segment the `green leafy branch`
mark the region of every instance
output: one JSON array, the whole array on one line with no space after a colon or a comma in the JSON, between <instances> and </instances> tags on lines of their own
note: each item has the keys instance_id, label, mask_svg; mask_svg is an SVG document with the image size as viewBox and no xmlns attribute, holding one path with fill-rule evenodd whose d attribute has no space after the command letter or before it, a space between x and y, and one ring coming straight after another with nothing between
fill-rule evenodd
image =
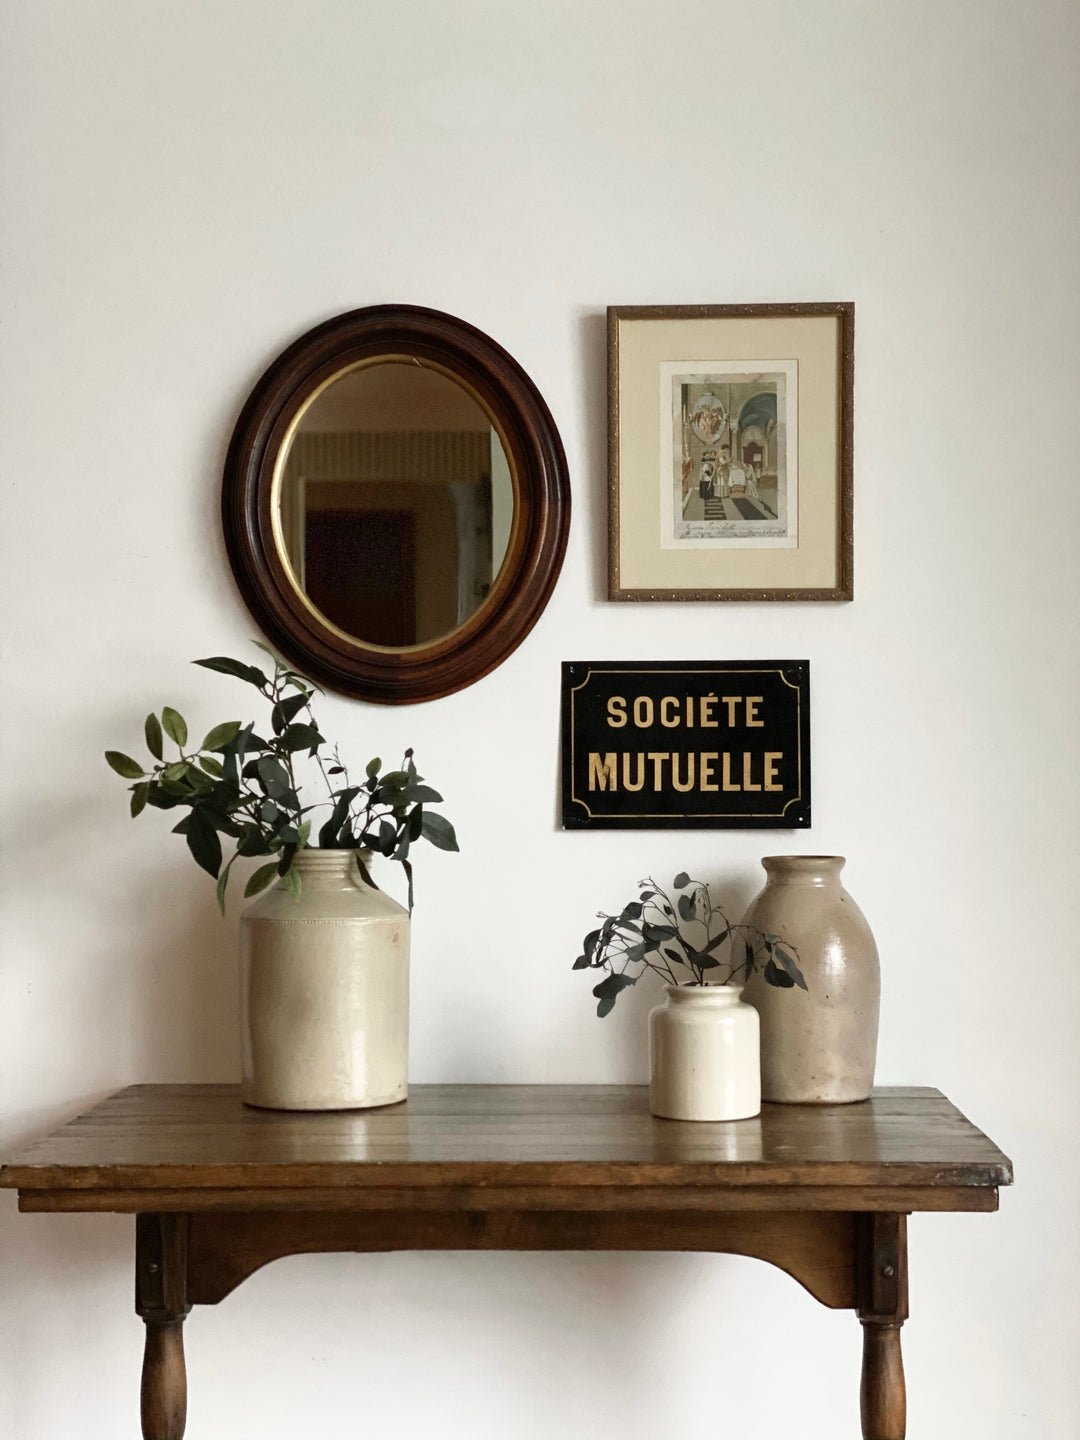
<instances>
[{"instance_id":1,"label":"green leafy branch","mask_svg":"<svg viewBox=\"0 0 1080 1440\"><path fill-rule=\"evenodd\" d=\"M193 662L201 667L237 678L254 687L270 705L270 735L256 734L254 722L228 721L213 727L198 746L190 747L187 722L172 706L147 716L143 735L153 763L148 770L122 751L104 752L113 771L132 782L130 810L134 818L147 807L163 810L185 807L188 812L173 828L184 836L195 862L217 880L217 900L223 914L229 873L237 858L274 856L254 871L245 886L245 897L256 895L280 877L294 899L301 894L301 878L293 862L298 851L311 844L314 810L329 808L330 814L317 830L317 848L371 850L400 863L407 875L410 911L413 903L412 845L421 838L447 852L459 849L451 821L428 807L443 799L417 772L412 749L406 749L398 768L384 772L379 756L367 763L363 780L354 785L336 747L330 756L311 705L316 688L266 647L255 642L274 662L273 674L229 657L213 657ZM316 764L327 793L327 799L305 806L296 774L297 758L305 754ZM222 838L235 842L232 857L224 861ZM177 756L166 756L166 739L176 747ZM373 883L358 855L365 879Z\"/></svg>"},{"instance_id":2,"label":"green leafy branch","mask_svg":"<svg viewBox=\"0 0 1080 1440\"><path fill-rule=\"evenodd\" d=\"M582 953L574 961L572 969L600 969L609 972L593 989L599 1018L611 1012L620 993L635 984L647 970L655 973L669 985L743 984L759 969L768 983L781 988L807 987L798 962L798 951L780 937L742 923L732 924L721 905L713 901L708 885L681 873L674 878L671 895L649 876L638 882L639 897L627 903L617 915L598 912L602 925L585 936ZM726 944L728 953L723 959L718 953Z\"/></svg>"}]
</instances>

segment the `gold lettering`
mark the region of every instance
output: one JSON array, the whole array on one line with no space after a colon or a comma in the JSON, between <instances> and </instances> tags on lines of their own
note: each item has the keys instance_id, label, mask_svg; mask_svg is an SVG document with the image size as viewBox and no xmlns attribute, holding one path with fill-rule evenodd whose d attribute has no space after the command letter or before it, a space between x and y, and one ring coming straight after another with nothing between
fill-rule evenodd
<instances>
[{"instance_id":1,"label":"gold lettering","mask_svg":"<svg viewBox=\"0 0 1080 1440\"><path fill-rule=\"evenodd\" d=\"M783 783L777 783L777 772L778 764L783 760L783 752L765 752L764 759L764 787L766 791L783 791Z\"/></svg>"},{"instance_id":2,"label":"gold lettering","mask_svg":"<svg viewBox=\"0 0 1080 1440\"><path fill-rule=\"evenodd\" d=\"M743 790L749 792L756 792L761 790L761 785L752 783L751 778L752 753L748 752L743 752Z\"/></svg>"},{"instance_id":3,"label":"gold lettering","mask_svg":"<svg viewBox=\"0 0 1080 1440\"><path fill-rule=\"evenodd\" d=\"M604 755L602 761L599 753L589 752L589 791L597 789L604 790L609 788L613 791L617 789L617 756L615 752L609 752Z\"/></svg>"},{"instance_id":4,"label":"gold lettering","mask_svg":"<svg viewBox=\"0 0 1080 1440\"><path fill-rule=\"evenodd\" d=\"M694 697L689 694L686 698L686 726L693 729L694 723Z\"/></svg>"},{"instance_id":5,"label":"gold lettering","mask_svg":"<svg viewBox=\"0 0 1080 1440\"><path fill-rule=\"evenodd\" d=\"M637 766L636 784L630 782L630 753L623 752L623 788L629 791L639 791L644 787L645 773L644 755L639 751L636 756Z\"/></svg>"},{"instance_id":6,"label":"gold lettering","mask_svg":"<svg viewBox=\"0 0 1080 1440\"><path fill-rule=\"evenodd\" d=\"M664 696L660 703L660 724L667 728L677 728L680 722L678 716L678 698L673 696ZM675 713L674 718L669 718L669 707L674 707Z\"/></svg>"},{"instance_id":7,"label":"gold lettering","mask_svg":"<svg viewBox=\"0 0 1080 1440\"><path fill-rule=\"evenodd\" d=\"M716 728L718 724L716 720L711 718L712 708L716 698L714 694L701 697L700 704L700 714L699 725L703 728Z\"/></svg>"},{"instance_id":8,"label":"gold lettering","mask_svg":"<svg viewBox=\"0 0 1080 1440\"><path fill-rule=\"evenodd\" d=\"M607 724L613 728L621 728L627 724L626 703L625 698L621 696L611 696L607 703Z\"/></svg>"},{"instance_id":9,"label":"gold lettering","mask_svg":"<svg viewBox=\"0 0 1080 1440\"><path fill-rule=\"evenodd\" d=\"M729 727L734 727L737 723L735 716L735 708L741 701L742 697L736 697L726 696L722 698L722 703L728 707L728 718L727 722Z\"/></svg>"},{"instance_id":10,"label":"gold lettering","mask_svg":"<svg viewBox=\"0 0 1080 1440\"><path fill-rule=\"evenodd\" d=\"M655 791L659 792L662 788L662 770L663 762L671 757L669 752L649 752L648 759L653 763L654 775L653 785Z\"/></svg>"},{"instance_id":11,"label":"gold lettering","mask_svg":"<svg viewBox=\"0 0 1080 1440\"><path fill-rule=\"evenodd\" d=\"M652 699L647 696L640 696L635 699L633 707L633 716L635 725L639 728L650 728L654 722L654 705ZM647 715L647 719L642 717Z\"/></svg>"},{"instance_id":12,"label":"gold lettering","mask_svg":"<svg viewBox=\"0 0 1080 1440\"><path fill-rule=\"evenodd\" d=\"M756 718L756 707L763 702L763 696L748 696L746 699L746 723L747 727L755 727L759 728L763 727L765 722Z\"/></svg>"},{"instance_id":13,"label":"gold lettering","mask_svg":"<svg viewBox=\"0 0 1080 1440\"><path fill-rule=\"evenodd\" d=\"M685 784L681 782L679 776L679 765L680 757L676 752L672 757L672 782L676 791L687 792L693 789L694 785L695 765L695 757L693 753L689 753L686 757L687 765L687 776Z\"/></svg>"},{"instance_id":14,"label":"gold lettering","mask_svg":"<svg viewBox=\"0 0 1080 1440\"><path fill-rule=\"evenodd\" d=\"M722 789L725 791L741 791L741 785L732 782L730 771L730 752L724 752L723 756L722 775Z\"/></svg>"},{"instance_id":15,"label":"gold lettering","mask_svg":"<svg viewBox=\"0 0 1080 1440\"><path fill-rule=\"evenodd\" d=\"M702 792L713 792L717 791L717 785L712 782L712 763L719 758L717 752L702 752L700 756L700 783L699 787Z\"/></svg>"}]
</instances>

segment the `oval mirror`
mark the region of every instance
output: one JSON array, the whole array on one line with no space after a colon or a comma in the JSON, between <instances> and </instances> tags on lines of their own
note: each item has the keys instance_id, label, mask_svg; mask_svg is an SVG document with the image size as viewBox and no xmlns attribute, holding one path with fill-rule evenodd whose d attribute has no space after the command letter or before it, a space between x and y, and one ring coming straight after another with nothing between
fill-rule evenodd
<instances>
[{"instance_id":1,"label":"oval mirror","mask_svg":"<svg viewBox=\"0 0 1080 1440\"><path fill-rule=\"evenodd\" d=\"M544 608L561 566L569 519L569 485L561 442L547 407L524 371L494 342L461 320L419 307L383 307L350 312L316 328L284 351L259 381L239 419L226 461L222 511L229 557L243 596L263 630L300 669L344 693L386 704L436 698L472 683L498 665L524 638Z\"/></svg>"}]
</instances>

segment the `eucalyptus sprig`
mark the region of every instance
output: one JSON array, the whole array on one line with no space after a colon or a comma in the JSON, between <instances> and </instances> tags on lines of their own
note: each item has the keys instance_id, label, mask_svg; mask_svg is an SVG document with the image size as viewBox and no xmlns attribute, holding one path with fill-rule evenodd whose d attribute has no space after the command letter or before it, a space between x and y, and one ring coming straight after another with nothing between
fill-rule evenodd
<instances>
[{"instance_id":1,"label":"eucalyptus sprig","mask_svg":"<svg viewBox=\"0 0 1080 1440\"><path fill-rule=\"evenodd\" d=\"M719 904L713 901L708 885L681 872L673 881L672 890L683 893L672 896L649 876L639 882L639 899L628 902L617 916L598 911L602 925L585 936L583 951L574 961L572 969L603 969L609 973L592 989L597 1001L597 1015L602 1018L612 1010L619 993L635 984L647 970L656 973L667 985L694 986L745 983L757 969L768 983L781 988L808 987L799 967L797 950L780 937L742 923L733 924ZM728 949L724 959L717 953L726 945ZM735 962L737 941L742 958Z\"/></svg>"},{"instance_id":2,"label":"eucalyptus sprig","mask_svg":"<svg viewBox=\"0 0 1080 1440\"><path fill-rule=\"evenodd\" d=\"M173 829L184 836L194 860L217 881L217 900L223 914L230 868L241 857L275 856L251 874L243 894L253 897L280 876L294 899L301 894L301 878L293 862L298 851L312 844L313 812L323 807L331 811L315 834L318 849L370 849L401 863L407 877L410 911L413 903L412 844L422 838L446 851L459 849L451 821L427 807L443 799L417 772L412 749L406 749L399 767L385 772L379 756L367 762L363 780L354 785L336 747L329 756L311 705L316 687L259 642L254 642L273 660L273 673L222 655L193 662L251 684L270 705L271 734L266 738L255 732L255 722L227 721L213 727L197 746L190 746L187 722L169 705L145 718L144 737L153 762L149 771L122 751L105 751L107 764L125 779L132 780L130 809L133 818L148 807L165 810L186 806L188 812ZM305 754L317 767L328 797L311 805L302 803L296 762ZM223 864L222 837L236 842L232 856ZM176 747L177 756L166 756L166 739ZM358 855L366 880L372 880Z\"/></svg>"}]
</instances>

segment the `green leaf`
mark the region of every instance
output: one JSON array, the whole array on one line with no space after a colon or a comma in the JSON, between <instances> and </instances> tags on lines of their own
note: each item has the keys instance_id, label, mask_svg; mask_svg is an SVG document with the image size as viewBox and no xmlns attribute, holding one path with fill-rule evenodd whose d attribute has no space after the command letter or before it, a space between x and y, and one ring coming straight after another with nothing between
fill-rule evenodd
<instances>
[{"instance_id":1,"label":"green leaf","mask_svg":"<svg viewBox=\"0 0 1080 1440\"><path fill-rule=\"evenodd\" d=\"M265 687L268 683L266 675L258 668L227 657L212 657L192 662L196 665L243 680L259 688Z\"/></svg>"},{"instance_id":2,"label":"green leaf","mask_svg":"<svg viewBox=\"0 0 1080 1440\"><path fill-rule=\"evenodd\" d=\"M133 759L122 752L114 751L105 751L105 758L110 767L118 774L127 779L139 779L146 774L143 768Z\"/></svg>"},{"instance_id":3,"label":"green leaf","mask_svg":"<svg viewBox=\"0 0 1080 1440\"><path fill-rule=\"evenodd\" d=\"M696 908L694 896L685 894L679 896L677 902L678 913L683 920L688 922L693 921L696 917Z\"/></svg>"},{"instance_id":4,"label":"green leaf","mask_svg":"<svg viewBox=\"0 0 1080 1440\"><path fill-rule=\"evenodd\" d=\"M181 715L174 708L166 706L163 710L161 722L166 734L181 748L187 743L188 733L186 723Z\"/></svg>"},{"instance_id":5,"label":"green leaf","mask_svg":"<svg viewBox=\"0 0 1080 1440\"><path fill-rule=\"evenodd\" d=\"M313 725L301 723L295 723L287 726L281 737L281 742L287 752L291 753L303 749L309 749L313 754L324 741L324 738Z\"/></svg>"},{"instance_id":6,"label":"green leaf","mask_svg":"<svg viewBox=\"0 0 1080 1440\"><path fill-rule=\"evenodd\" d=\"M429 786L421 784L410 784L402 791L401 799L410 804L417 803L442 803L443 797L440 793Z\"/></svg>"},{"instance_id":7,"label":"green leaf","mask_svg":"<svg viewBox=\"0 0 1080 1440\"><path fill-rule=\"evenodd\" d=\"M321 848L333 848L337 846L341 829L346 822L351 802L359 792L357 787L350 787L339 792L331 815L321 828L318 835L318 843Z\"/></svg>"},{"instance_id":8,"label":"green leaf","mask_svg":"<svg viewBox=\"0 0 1080 1440\"><path fill-rule=\"evenodd\" d=\"M207 774L217 779L222 779L225 773L224 768L220 762L210 756L201 756L198 761L200 768Z\"/></svg>"},{"instance_id":9,"label":"green leaf","mask_svg":"<svg viewBox=\"0 0 1080 1440\"><path fill-rule=\"evenodd\" d=\"M306 703L306 697L303 693L285 698L273 707L272 714L272 722L275 734L281 734Z\"/></svg>"},{"instance_id":10,"label":"green leaf","mask_svg":"<svg viewBox=\"0 0 1080 1440\"><path fill-rule=\"evenodd\" d=\"M308 819L302 822L298 829L298 847L303 848L307 846L312 827L312 821Z\"/></svg>"},{"instance_id":11,"label":"green leaf","mask_svg":"<svg viewBox=\"0 0 1080 1440\"><path fill-rule=\"evenodd\" d=\"M403 857L401 861L402 866L407 878L408 892L408 909L411 916L414 903L414 894L413 871L412 863L408 859Z\"/></svg>"},{"instance_id":12,"label":"green leaf","mask_svg":"<svg viewBox=\"0 0 1080 1440\"><path fill-rule=\"evenodd\" d=\"M220 912L224 916L226 912L225 907L225 892L231 867L236 858L235 854L224 867L219 875L216 888L216 897Z\"/></svg>"},{"instance_id":13,"label":"green leaf","mask_svg":"<svg viewBox=\"0 0 1080 1440\"><path fill-rule=\"evenodd\" d=\"M216 879L220 870L222 855L220 840L216 831L199 809L194 806L191 811L186 837L189 849L193 857L199 865Z\"/></svg>"},{"instance_id":14,"label":"green leaf","mask_svg":"<svg viewBox=\"0 0 1080 1440\"><path fill-rule=\"evenodd\" d=\"M683 889L690 884L690 878L686 872L680 872L675 878L673 882L673 888L678 889Z\"/></svg>"},{"instance_id":15,"label":"green leaf","mask_svg":"<svg viewBox=\"0 0 1080 1440\"><path fill-rule=\"evenodd\" d=\"M778 988L793 988L797 982L783 970L777 966L771 957L764 966L764 978L766 982Z\"/></svg>"},{"instance_id":16,"label":"green leaf","mask_svg":"<svg viewBox=\"0 0 1080 1440\"><path fill-rule=\"evenodd\" d=\"M153 757L160 761L163 757L163 741L161 725L156 715L152 713L146 717L144 728L146 744Z\"/></svg>"},{"instance_id":17,"label":"green leaf","mask_svg":"<svg viewBox=\"0 0 1080 1440\"><path fill-rule=\"evenodd\" d=\"M638 977L625 974L614 973L607 976L593 988L592 994L598 999L603 999L616 996L623 990L635 984Z\"/></svg>"},{"instance_id":18,"label":"green leaf","mask_svg":"<svg viewBox=\"0 0 1080 1440\"><path fill-rule=\"evenodd\" d=\"M780 943L775 943L773 949L773 959L778 962L785 972L794 982L798 986L806 991L808 987L795 958Z\"/></svg>"},{"instance_id":19,"label":"green leaf","mask_svg":"<svg viewBox=\"0 0 1080 1440\"><path fill-rule=\"evenodd\" d=\"M380 757L376 757L368 762L365 773L368 778L373 778L378 775L381 768L382 762Z\"/></svg>"},{"instance_id":20,"label":"green leaf","mask_svg":"<svg viewBox=\"0 0 1080 1440\"><path fill-rule=\"evenodd\" d=\"M268 794L274 798L281 798L289 789L289 777L287 772L279 761L271 757L262 757L255 763L256 771Z\"/></svg>"},{"instance_id":21,"label":"green leaf","mask_svg":"<svg viewBox=\"0 0 1080 1440\"><path fill-rule=\"evenodd\" d=\"M246 857L252 857L270 853L270 844L258 826L252 825L245 828L237 846L237 854Z\"/></svg>"},{"instance_id":22,"label":"green leaf","mask_svg":"<svg viewBox=\"0 0 1080 1440\"><path fill-rule=\"evenodd\" d=\"M181 781L187 777L190 767L188 763L184 761L180 761L167 766L162 773L163 779L168 782L177 782Z\"/></svg>"},{"instance_id":23,"label":"green leaf","mask_svg":"<svg viewBox=\"0 0 1080 1440\"><path fill-rule=\"evenodd\" d=\"M667 939L674 939L678 934L677 929L673 926L665 924L656 925L652 924L645 924L642 928L642 932L645 939L657 945Z\"/></svg>"},{"instance_id":24,"label":"green leaf","mask_svg":"<svg viewBox=\"0 0 1080 1440\"><path fill-rule=\"evenodd\" d=\"M278 867L276 861L258 867L249 878L244 890L244 897L249 898L266 889L278 877Z\"/></svg>"},{"instance_id":25,"label":"green leaf","mask_svg":"<svg viewBox=\"0 0 1080 1440\"><path fill-rule=\"evenodd\" d=\"M294 902L299 900L302 890L302 883L300 874L294 868L290 868L282 878L284 883Z\"/></svg>"},{"instance_id":26,"label":"green leaf","mask_svg":"<svg viewBox=\"0 0 1080 1440\"><path fill-rule=\"evenodd\" d=\"M695 950L688 947L688 953L691 963L699 968L704 969L713 968L719 966L720 962L716 957L704 951Z\"/></svg>"},{"instance_id":27,"label":"green leaf","mask_svg":"<svg viewBox=\"0 0 1080 1440\"><path fill-rule=\"evenodd\" d=\"M285 879L292 866L293 860L298 847L295 841L291 841L284 844L281 856L278 862L277 868L279 876Z\"/></svg>"},{"instance_id":28,"label":"green leaf","mask_svg":"<svg viewBox=\"0 0 1080 1440\"><path fill-rule=\"evenodd\" d=\"M423 837L438 848L448 851L457 852L459 847L453 825L444 817L434 812L425 810L421 830Z\"/></svg>"},{"instance_id":29,"label":"green leaf","mask_svg":"<svg viewBox=\"0 0 1080 1440\"><path fill-rule=\"evenodd\" d=\"M150 787L148 782L144 781L135 785L132 789L132 796L130 804L130 812L133 819L145 808Z\"/></svg>"},{"instance_id":30,"label":"green leaf","mask_svg":"<svg viewBox=\"0 0 1080 1440\"><path fill-rule=\"evenodd\" d=\"M241 722L237 721L222 722L210 730L205 737L200 748L205 751L221 751L236 738L242 727Z\"/></svg>"},{"instance_id":31,"label":"green leaf","mask_svg":"<svg viewBox=\"0 0 1080 1440\"><path fill-rule=\"evenodd\" d=\"M157 784L152 786L147 797L147 802L151 807L163 810L174 808L182 802Z\"/></svg>"}]
</instances>

